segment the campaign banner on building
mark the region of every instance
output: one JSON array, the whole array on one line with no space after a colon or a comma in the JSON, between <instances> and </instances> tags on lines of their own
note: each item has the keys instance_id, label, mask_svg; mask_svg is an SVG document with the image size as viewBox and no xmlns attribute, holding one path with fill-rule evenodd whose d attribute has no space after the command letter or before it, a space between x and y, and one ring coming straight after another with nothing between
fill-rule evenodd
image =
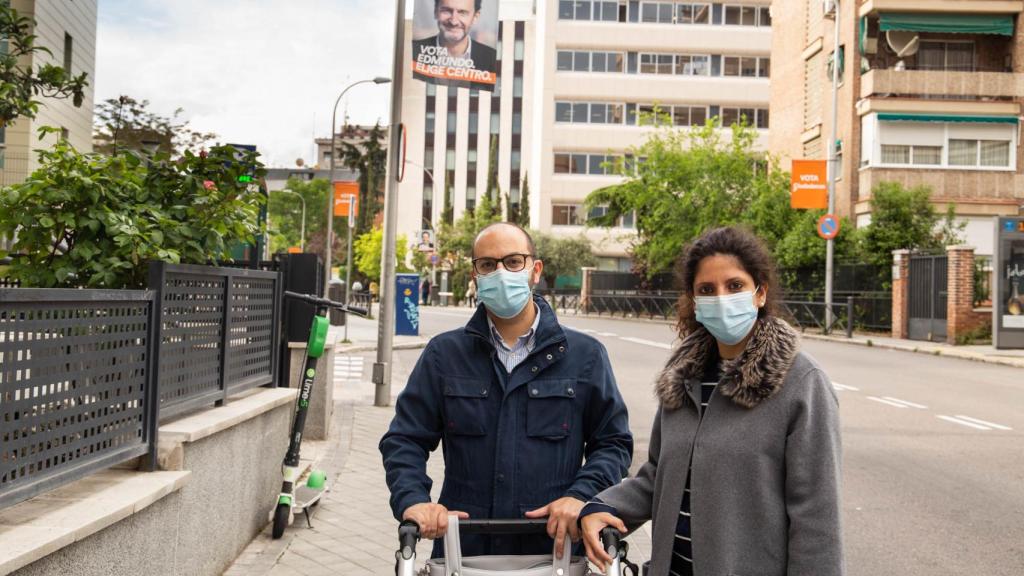
<instances>
[{"instance_id":1,"label":"campaign banner on building","mask_svg":"<svg viewBox=\"0 0 1024 576\"><path fill-rule=\"evenodd\" d=\"M438 85L472 88L492 92L497 78L498 0L415 0L412 37L412 69L414 78Z\"/></svg>"}]
</instances>

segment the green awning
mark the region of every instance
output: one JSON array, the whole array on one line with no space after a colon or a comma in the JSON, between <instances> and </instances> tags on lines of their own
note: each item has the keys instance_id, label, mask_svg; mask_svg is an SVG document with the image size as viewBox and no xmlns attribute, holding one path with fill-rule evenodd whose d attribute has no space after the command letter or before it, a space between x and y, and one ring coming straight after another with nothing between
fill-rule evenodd
<instances>
[{"instance_id":1,"label":"green awning","mask_svg":"<svg viewBox=\"0 0 1024 576\"><path fill-rule=\"evenodd\" d=\"M1018 124L1018 118L1013 116L985 116L930 114L894 113L879 113L877 118L881 121L908 121L931 122L956 123L984 123L1007 124Z\"/></svg>"},{"instance_id":2,"label":"green awning","mask_svg":"<svg viewBox=\"0 0 1024 576\"><path fill-rule=\"evenodd\" d=\"M880 28L881 32L894 31L981 34L988 34L1008 36L1014 36L1014 20L1012 15L921 13L881 13L880 18Z\"/></svg>"}]
</instances>

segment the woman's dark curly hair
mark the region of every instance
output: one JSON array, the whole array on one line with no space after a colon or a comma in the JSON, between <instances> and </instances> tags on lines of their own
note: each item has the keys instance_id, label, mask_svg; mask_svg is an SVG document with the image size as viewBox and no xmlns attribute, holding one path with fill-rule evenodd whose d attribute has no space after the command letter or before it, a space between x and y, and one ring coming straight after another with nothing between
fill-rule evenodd
<instances>
[{"instance_id":1,"label":"woman's dark curly hair","mask_svg":"<svg viewBox=\"0 0 1024 576\"><path fill-rule=\"evenodd\" d=\"M676 327L681 339L684 338L700 326L696 319L694 304L694 285L699 263L705 258L716 255L726 255L735 257L743 268L754 280L757 286L767 288L765 305L759 311L759 318L775 315L776 311L775 295L777 294L778 286L775 262L764 243L749 230L737 227L723 227L706 232L688 246L678 265L678 274L682 288L682 293L677 302L678 321Z\"/></svg>"}]
</instances>

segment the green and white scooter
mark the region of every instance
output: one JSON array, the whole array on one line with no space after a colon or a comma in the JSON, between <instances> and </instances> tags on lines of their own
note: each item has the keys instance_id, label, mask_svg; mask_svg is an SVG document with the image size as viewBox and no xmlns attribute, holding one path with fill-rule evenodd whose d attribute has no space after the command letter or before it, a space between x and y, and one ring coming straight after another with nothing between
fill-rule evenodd
<instances>
[{"instance_id":1,"label":"green and white scooter","mask_svg":"<svg viewBox=\"0 0 1024 576\"><path fill-rule=\"evenodd\" d=\"M307 351L302 380L296 405L289 445L283 464L283 485L273 515L272 538L279 539L293 519L296 509L303 511L310 526L309 509L318 503L326 487L326 475L317 469L311 472L305 486L295 487L300 478L300 447L318 361L323 354L329 329L328 311L332 308L363 317L368 316L368 311L323 298L286 291L283 297L315 305L316 309L307 345Z\"/></svg>"}]
</instances>

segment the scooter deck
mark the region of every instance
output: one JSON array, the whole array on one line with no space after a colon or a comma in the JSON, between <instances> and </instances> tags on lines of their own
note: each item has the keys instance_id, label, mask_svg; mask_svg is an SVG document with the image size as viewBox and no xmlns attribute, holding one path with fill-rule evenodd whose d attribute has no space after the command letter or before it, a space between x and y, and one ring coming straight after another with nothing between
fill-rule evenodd
<instances>
[{"instance_id":1,"label":"scooter deck","mask_svg":"<svg viewBox=\"0 0 1024 576\"><path fill-rule=\"evenodd\" d=\"M326 492L325 488L314 489L304 485L295 489L295 501L293 508L297 510L304 510L317 504Z\"/></svg>"}]
</instances>

